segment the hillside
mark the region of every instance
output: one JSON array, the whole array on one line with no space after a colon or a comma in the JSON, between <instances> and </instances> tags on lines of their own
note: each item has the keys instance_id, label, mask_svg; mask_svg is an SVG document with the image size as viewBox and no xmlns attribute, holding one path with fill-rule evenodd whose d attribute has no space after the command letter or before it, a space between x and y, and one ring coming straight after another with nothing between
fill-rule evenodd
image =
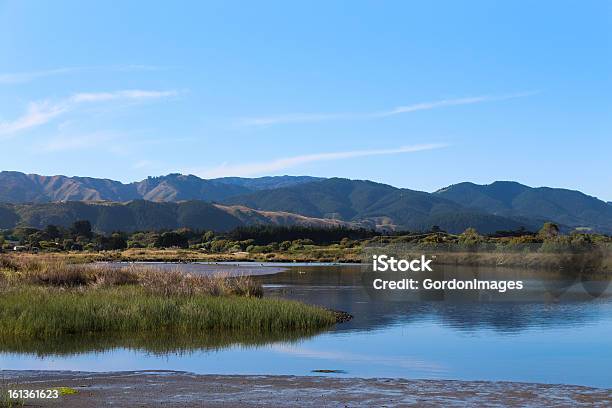
<instances>
[{"instance_id":1,"label":"hillside","mask_svg":"<svg viewBox=\"0 0 612 408\"><path fill-rule=\"evenodd\" d=\"M259 224L288 226L293 225L320 227L342 226L347 227L359 227L359 225L332 220L318 219L285 212L275 212L257 211L242 207L217 205L199 201L188 201L177 203L167 203L136 200L127 203L73 202L29 204L0 204L0 228L7 229L22 226L32 227L41 229L50 224L60 226L68 227L78 220L89 220L95 232L108 233L115 231L159 230L185 227L200 230L228 231L238 226Z\"/></svg>"},{"instance_id":2,"label":"hillside","mask_svg":"<svg viewBox=\"0 0 612 408\"><path fill-rule=\"evenodd\" d=\"M125 185L119 182L111 180L82 177L45 176L4 171L0 174L0 202L11 203L36 202L46 202L76 200L103 200L124 201L139 198L134 185Z\"/></svg>"},{"instance_id":3,"label":"hillside","mask_svg":"<svg viewBox=\"0 0 612 408\"><path fill-rule=\"evenodd\" d=\"M127 184L111 180L85 177L45 176L3 170L0 174L0 202L11 203L37 203L67 201L107 201L122 202L139 199L162 202L172 202L186 200L218 201L235 195L244 194L254 191L295 185L319 179L318 178L303 176L296 177L292 176L266 177L250 179L234 177L208 180L191 175L172 174L158 177L150 177L144 180Z\"/></svg>"},{"instance_id":4,"label":"hillside","mask_svg":"<svg viewBox=\"0 0 612 408\"><path fill-rule=\"evenodd\" d=\"M230 177L217 178L211 180L224 184L228 184L243 187L253 191L260 190L282 188L310 182L324 180L324 178L307 176L289 176L285 175L283 176L270 176L254 178Z\"/></svg>"},{"instance_id":5,"label":"hillside","mask_svg":"<svg viewBox=\"0 0 612 408\"><path fill-rule=\"evenodd\" d=\"M330 218L383 228L415 230L428 230L435 224L451 232L460 232L471 226L484 233L488 233L503 229L515 229L522 226L536 227L530 223L521 222L475 210L467 209L456 203L428 193L404 189L399 189L388 185L366 181L332 178L274 190L260 191L223 200L225 204L241 205L259 210L276 211L286 211L311 217Z\"/></svg>"},{"instance_id":6,"label":"hillside","mask_svg":"<svg viewBox=\"0 0 612 408\"><path fill-rule=\"evenodd\" d=\"M123 229L142 228L113 203L129 203L126 208L133 208L131 217L144 217L150 209L144 204L137 205L130 202L181 203L178 207L185 206L184 201L197 202L202 210L205 203L224 204L208 210L222 212L225 217L220 218L219 228L256 222L284 225L295 223L302 225L340 223L381 230L399 230L424 231L436 226L453 233L473 227L482 233L491 233L501 230L512 230L522 227L532 230L538 230L545 221L557 222L565 232L577 228L585 228L604 233L612 233L612 205L577 191L546 187L534 188L510 181L500 181L487 185L468 183L455 184L432 193L403 189L370 181L302 176L282 176L251 178L229 177L208 180L191 175L171 174L126 184L112 180L83 177L47 176L0 171L0 203L22 204L34 203L40 206L17 206L19 211L5 207L0 210L0 226L31 223L38 225L45 220L59 217L59 221L73 217L66 212L78 205L69 201L106 201L109 209L99 212L103 218L99 228ZM164 225L183 225L177 215L166 209L162 211L166 220ZM213 225L215 220L193 220L190 225ZM64 206L45 206L44 203L65 203ZM210 213L202 213L202 217L215 217ZM103 220L115 217L116 210L117 220ZM93 207L79 207L84 211Z\"/></svg>"},{"instance_id":7,"label":"hillside","mask_svg":"<svg viewBox=\"0 0 612 408\"><path fill-rule=\"evenodd\" d=\"M583 227L603 232L612 232L612 205L596 198L577 191L546 187L533 188L515 182L505 181L498 181L488 185L479 185L472 183L459 183L439 190L433 194L452 201L466 207L505 217L528 219L539 221L552 221L571 228Z\"/></svg>"},{"instance_id":8,"label":"hillside","mask_svg":"<svg viewBox=\"0 0 612 408\"><path fill-rule=\"evenodd\" d=\"M233 206L214 204L215 207L237 218L245 225L267 224L281 226L292 226L294 225L316 227L331 227L360 228L370 228L370 225L324 218L309 217L297 214L281 211L268 211L256 210L246 207L237 205Z\"/></svg>"}]
</instances>

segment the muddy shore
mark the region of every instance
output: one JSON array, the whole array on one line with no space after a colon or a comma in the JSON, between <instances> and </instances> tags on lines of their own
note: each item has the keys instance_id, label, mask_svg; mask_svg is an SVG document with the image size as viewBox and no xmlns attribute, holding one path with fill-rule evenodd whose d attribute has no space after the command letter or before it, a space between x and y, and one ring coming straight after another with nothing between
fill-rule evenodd
<instances>
[{"instance_id":1,"label":"muddy shore","mask_svg":"<svg viewBox=\"0 0 612 408\"><path fill-rule=\"evenodd\" d=\"M0 371L3 391L7 389L47 389L55 387L69 387L76 390L76 394L63 396L56 400L28 400L25 406L50 407L140 407L144 406L185 407L362 407L439 406L508 406L603 407L612 405L612 389L601 389L579 386L500 382L432 380L334 378L330 377L197 375L183 372L162 371L99 373L48 371Z\"/></svg>"}]
</instances>

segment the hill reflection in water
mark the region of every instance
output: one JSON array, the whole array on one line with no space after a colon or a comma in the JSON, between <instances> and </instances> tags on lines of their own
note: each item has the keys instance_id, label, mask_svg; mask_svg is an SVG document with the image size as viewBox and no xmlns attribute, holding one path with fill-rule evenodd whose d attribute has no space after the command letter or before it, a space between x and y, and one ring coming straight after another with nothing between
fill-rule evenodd
<instances>
[{"instance_id":1,"label":"hill reflection in water","mask_svg":"<svg viewBox=\"0 0 612 408\"><path fill-rule=\"evenodd\" d=\"M525 283L525 290L517 294L508 293L496 294L488 299L484 296L464 291L430 291L407 295L402 298L389 299L382 296L373 298L361 278L361 267L357 265L342 265L338 266L305 266L292 268L279 274L258 277L265 285L267 296L277 296L317 304L333 309L346 311L354 316L354 320L336 327L337 331L370 330L421 321L433 321L458 330L471 331L482 329L492 329L502 333L510 333L536 327L557 327L585 325L597 318L602 305L612 305L612 298L608 280L590 281L590 287L605 288L595 297L589 294L579 278L570 279L566 276L543 275L543 271L524 271L507 268L494 271L490 268L482 268L478 271L468 267L446 267L442 274L467 280L477 277L481 279L522 279Z\"/></svg>"}]
</instances>

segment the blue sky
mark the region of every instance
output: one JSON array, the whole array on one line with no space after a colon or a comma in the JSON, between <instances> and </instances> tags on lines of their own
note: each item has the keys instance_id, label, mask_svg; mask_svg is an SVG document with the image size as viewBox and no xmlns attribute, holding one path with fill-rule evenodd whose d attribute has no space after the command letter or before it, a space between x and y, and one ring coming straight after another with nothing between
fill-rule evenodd
<instances>
[{"instance_id":1,"label":"blue sky","mask_svg":"<svg viewBox=\"0 0 612 408\"><path fill-rule=\"evenodd\" d=\"M0 169L47 174L81 175L130 181L178 171L208 177L228 175L250 176L300 174L368 179L429 192L460 181L487 183L497 180L516 180L532 186L552 186L576 189L612 201L612 1L475 2L336 1L314 2L162 2L0 1Z\"/></svg>"}]
</instances>

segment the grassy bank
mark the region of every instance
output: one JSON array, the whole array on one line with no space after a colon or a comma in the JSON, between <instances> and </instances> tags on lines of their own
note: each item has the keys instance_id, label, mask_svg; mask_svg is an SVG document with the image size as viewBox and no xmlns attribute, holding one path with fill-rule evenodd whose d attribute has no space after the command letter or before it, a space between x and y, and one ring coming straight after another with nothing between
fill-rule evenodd
<instances>
[{"instance_id":1,"label":"grassy bank","mask_svg":"<svg viewBox=\"0 0 612 408\"><path fill-rule=\"evenodd\" d=\"M144 288L131 285L120 287L109 287L86 290L67 290L38 287L25 287L5 291L0 298L0 337L39 338L51 338L69 334L77 334L117 332L160 332L187 333L195 331L205 332L218 330L260 332L302 330L328 326L335 322L333 315L323 309L295 302L273 299L200 295L189 296L179 295L160 296L149 292Z\"/></svg>"},{"instance_id":2,"label":"grassy bank","mask_svg":"<svg viewBox=\"0 0 612 408\"><path fill-rule=\"evenodd\" d=\"M247 277L207 277L141 267L117 268L105 266L75 265L51 258L15 257L1 257L0 262L0 344L14 348L21 342L50 341L67 336L91 336L96 334L124 339L126 334L152 333L167 337L186 336L197 339L199 335L215 333L233 333L237 336L259 338L276 333L305 332L322 329L335 323L336 319L333 313L321 308L279 299L262 299L262 288Z\"/></svg>"}]
</instances>

